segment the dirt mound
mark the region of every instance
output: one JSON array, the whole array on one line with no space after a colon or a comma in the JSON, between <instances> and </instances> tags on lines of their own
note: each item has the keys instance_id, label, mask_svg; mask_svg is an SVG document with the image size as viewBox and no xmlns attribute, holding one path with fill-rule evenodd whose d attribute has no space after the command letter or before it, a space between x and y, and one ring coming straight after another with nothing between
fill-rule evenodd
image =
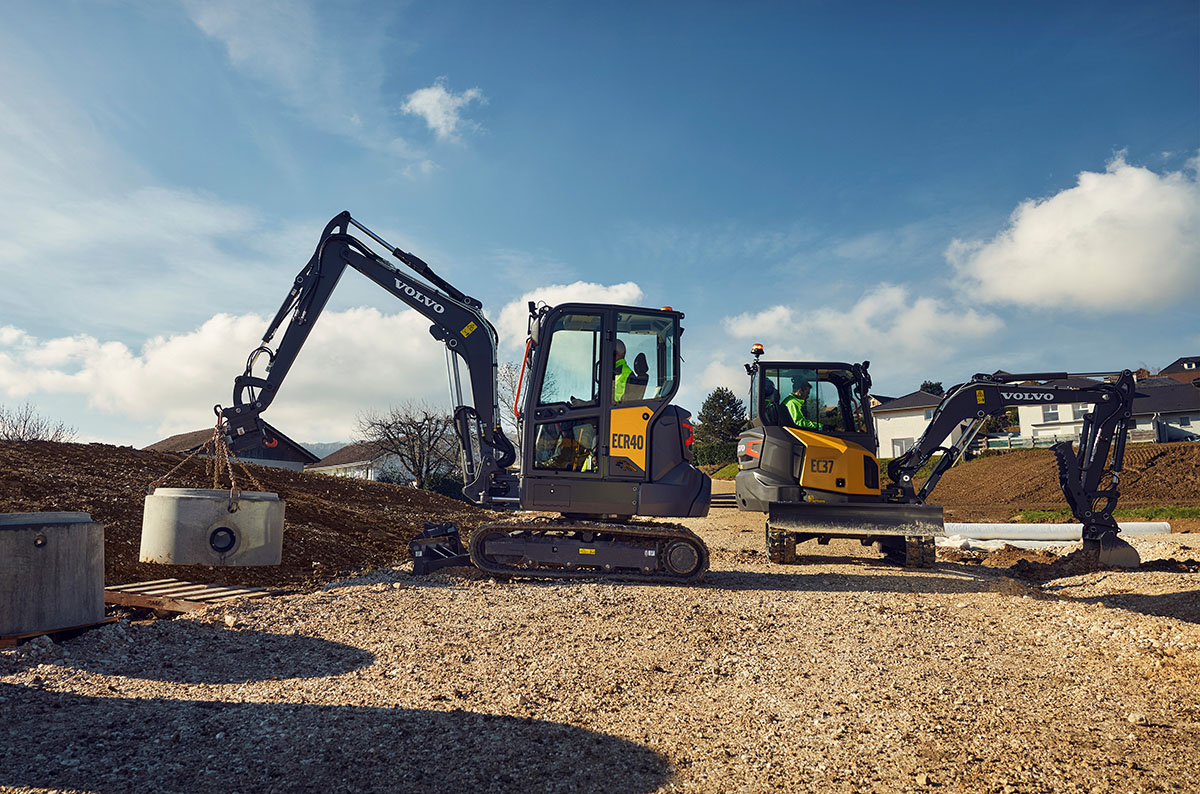
<instances>
[{"instance_id":1,"label":"dirt mound","mask_svg":"<svg viewBox=\"0 0 1200 794\"><path fill-rule=\"evenodd\" d=\"M9 443L0 443L0 512L86 512L105 526L105 579L110 584L172 578L219 583L277 587L312 587L364 568L384 566L408 559L407 542L429 521L454 521L465 531L491 519L493 513L437 494L397 485L256 466L248 467L264 488L286 500L283 558L280 566L232 568L146 564L138 562L144 499L147 486L181 463L181 456L99 444ZM170 487L213 487L200 458L191 461L164 484Z\"/></svg>"},{"instance_id":2,"label":"dirt mound","mask_svg":"<svg viewBox=\"0 0 1200 794\"><path fill-rule=\"evenodd\" d=\"M1030 582L1043 582L1105 570L1127 570L1098 565L1095 557L1079 549L1062 557L1046 549L1029 550L1007 545L997 550L964 550L949 548L938 550L939 560L1003 570L1007 575ZM1200 562L1193 560L1158 559L1141 563L1136 570L1151 572L1182 573L1200 573Z\"/></svg>"},{"instance_id":3,"label":"dirt mound","mask_svg":"<svg viewBox=\"0 0 1200 794\"><path fill-rule=\"evenodd\" d=\"M1054 454L1046 449L1015 451L979 459L956 466L945 474L931 495L930 501L945 505L948 521L1008 521L1021 510L1054 510L1067 507L1060 488ZM1172 444L1132 444L1127 447L1119 487L1119 509L1156 506L1200 506L1200 443L1176 443Z\"/></svg>"}]
</instances>

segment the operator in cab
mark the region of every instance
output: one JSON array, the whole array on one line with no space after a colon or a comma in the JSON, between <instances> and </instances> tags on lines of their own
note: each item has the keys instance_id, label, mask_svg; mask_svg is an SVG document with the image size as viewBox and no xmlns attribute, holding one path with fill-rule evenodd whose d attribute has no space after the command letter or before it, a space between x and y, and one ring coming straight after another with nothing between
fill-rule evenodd
<instances>
[{"instance_id":1,"label":"operator in cab","mask_svg":"<svg viewBox=\"0 0 1200 794\"><path fill-rule=\"evenodd\" d=\"M624 396L629 378L633 374L633 370L625 360L626 346L624 342L618 339L614 344L614 379L613 396L614 402L621 402Z\"/></svg>"},{"instance_id":2,"label":"operator in cab","mask_svg":"<svg viewBox=\"0 0 1200 794\"><path fill-rule=\"evenodd\" d=\"M805 412L806 403L811 392L812 385L809 380L802 378L793 378L792 383L792 392L783 400L782 405L786 412L786 418L794 427L809 429L820 429L819 423L809 418Z\"/></svg>"}]
</instances>

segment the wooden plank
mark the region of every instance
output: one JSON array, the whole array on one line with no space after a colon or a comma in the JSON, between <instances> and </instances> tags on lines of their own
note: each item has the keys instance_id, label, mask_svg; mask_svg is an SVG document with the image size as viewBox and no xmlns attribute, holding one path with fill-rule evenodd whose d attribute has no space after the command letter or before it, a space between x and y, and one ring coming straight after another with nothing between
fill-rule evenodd
<instances>
[{"instance_id":1,"label":"wooden plank","mask_svg":"<svg viewBox=\"0 0 1200 794\"><path fill-rule=\"evenodd\" d=\"M56 635L74 631L80 631L91 628L112 623L118 620L118 616L109 616L98 622L69 627L18 634L0 636L0 648L5 648L15 646L22 640L44 635Z\"/></svg>"},{"instance_id":2,"label":"wooden plank","mask_svg":"<svg viewBox=\"0 0 1200 794\"><path fill-rule=\"evenodd\" d=\"M208 604L222 604L242 599L261 598L271 594L268 592L265 591L261 592L255 592L239 594L234 594L216 597L205 601Z\"/></svg>"},{"instance_id":3,"label":"wooden plank","mask_svg":"<svg viewBox=\"0 0 1200 794\"><path fill-rule=\"evenodd\" d=\"M181 598L206 592L208 589L208 585L184 585L163 586L135 590L125 592L135 592L144 595L170 597Z\"/></svg>"},{"instance_id":4,"label":"wooden plank","mask_svg":"<svg viewBox=\"0 0 1200 794\"><path fill-rule=\"evenodd\" d=\"M214 596L245 594L256 592L267 592L262 588L232 585L228 586L204 585L196 585L189 588L183 588L167 591L148 591L143 594L179 598L190 600L202 600Z\"/></svg>"},{"instance_id":5,"label":"wooden plank","mask_svg":"<svg viewBox=\"0 0 1200 794\"><path fill-rule=\"evenodd\" d=\"M129 583L118 585L110 585L105 588L108 591L118 591L137 590L144 587L160 585L170 583L180 583L182 580L174 579L164 579L160 580L154 580L145 582Z\"/></svg>"},{"instance_id":6,"label":"wooden plank","mask_svg":"<svg viewBox=\"0 0 1200 794\"><path fill-rule=\"evenodd\" d=\"M170 584L163 584L152 586L141 587L134 589L126 590L126 592L136 592L151 595L158 595L175 594L190 591L198 591L208 587L208 585L183 582L178 582Z\"/></svg>"},{"instance_id":7,"label":"wooden plank","mask_svg":"<svg viewBox=\"0 0 1200 794\"><path fill-rule=\"evenodd\" d=\"M205 607L204 603L183 601L167 598L147 596L135 593L109 593L105 596L106 603L120 605L152 609L158 609L177 612L185 612L196 611Z\"/></svg>"},{"instance_id":8,"label":"wooden plank","mask_svg":"<svg viewBox=\"0 0 1200 794\"><path fill-rule=\"evenodd\" d=\"M272 594L263 588L232 585L214 585L188 582L179 580L157 580L152 582L136 583L105 588L105 603L167 611L182 612L196 611L210 605L224 604L241 599L264 596Z\"/></svg>"}]
</instances>

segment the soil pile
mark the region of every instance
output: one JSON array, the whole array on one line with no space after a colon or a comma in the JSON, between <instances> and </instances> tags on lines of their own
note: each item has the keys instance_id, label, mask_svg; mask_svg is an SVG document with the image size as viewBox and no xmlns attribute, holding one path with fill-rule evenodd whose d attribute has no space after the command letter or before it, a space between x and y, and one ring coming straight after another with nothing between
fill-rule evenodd
<instances>
[{"instance_id":1,"label":"soil pile","mask_svg":"<svg viewBox=\"0 0 1200 794\"><path fill-rule=\"evenodd\" d=\"M396 564L408 559L407 542L430 521L454 521L465 532L492 518L493 513L437 494L398 485L256 466L247 467L264 488L286 500L283 558L280 566L248 567L173 566L138 563L144 500L148 485L167 474L183 460L183 456L98 444L59 444L44 442L0 443L0 512L86 512L105 527L105 579L108 585L167 578L273 587L316 586L362 569ZM212 488L212 481L201 458L194 458L162 484L167 487ZM239 489L254 489L241 470L235 466Z\"/></svg>"},{"instance_id":2,"label":"soil pile","mask_svg":"<svg viewBox=\"0 0 1200 794\"><path fill-rule=\"evenodd\" d=\"M949 521L1008 521L1021 510L1054 510L1067 507L1058 483L1057 467L1053 453L1047 449L1015 451L978 459L952 468L943 477L931 495L930 502L944 504ZM1176 443L1171 444L1132 444L1127 446L1119 486L1120 496L1118 509L1157 506L1200 506L1200 443Z\"/></svg>"}]
</instances>

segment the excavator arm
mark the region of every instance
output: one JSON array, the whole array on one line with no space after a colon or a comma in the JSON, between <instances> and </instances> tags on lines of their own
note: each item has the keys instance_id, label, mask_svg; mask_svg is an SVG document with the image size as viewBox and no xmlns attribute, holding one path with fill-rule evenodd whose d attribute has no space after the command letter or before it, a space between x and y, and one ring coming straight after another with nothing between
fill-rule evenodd
<instances>
[{"instance_id":1,"label":"excavator arm","mask_svg":"<svg viewBox=\"0 0 1200 794\"><path fill-rule=\"evenodd\" d=\"M355 220L344 211L327 224L312 257L296 277L291 290L262 338L262 343L250 355L244 373L235 378L232 407L219 409L234 452L270 442L260 416L271 404L347 266L353 268L432 322L430 334L467 365L471 403L467 405L458 387L455 397L454 423L462 453L465 483L464 494L476 503L487 502L490 496L506 496L512 486L504 472L515 458L514 448L500 428L497 392L497 334L491 323L483 316L481 302L459 291L439 276L420 258L393 247ZM349 233L351 225L366 234L426 281L422 281L385 261L367 245ZM254 366L263 355L267 357L266 374L255 375ZM282 326L283 335L274 351L268 346ZM454 386L458 386L457 359L451 357Z\"/></svg>"},{"instance_id":2,"label":"excavator arm","mask_svg":"<svg viewBox=\"0 0 1200 794\"><path fill-rule=\"evenodd\" d=\"M1106 549L1116 543L1117 524L1112 515L1119 495L1117 489L1127 434L1132 418L1132 402L1136 395L1134 377L1128 369L1118 373L1091 373L1075 377L1064 373L1035 373L995 375L979 374L950 390L939 405L928 427L910 450L890 462L887 471L892 484L882 490L887 501L923 505L943 474L960 458L988 417L1002 415L1009 406L1044 404L1089 404L1092 408L1084 417L1078 450L1072 441L1057 442L1051 448L1057 460L1060 486L1076 520L1083 525L1083 540L1087 543L1098 543ZM1043 385L1023 385L1031 382L1116 374L1115 380L1082 387ZM919 489L916 485L916 473L939 452L943 454ZM966 426L956 443L942 446L958 427Z\"/></svg>"}]
</instances>

